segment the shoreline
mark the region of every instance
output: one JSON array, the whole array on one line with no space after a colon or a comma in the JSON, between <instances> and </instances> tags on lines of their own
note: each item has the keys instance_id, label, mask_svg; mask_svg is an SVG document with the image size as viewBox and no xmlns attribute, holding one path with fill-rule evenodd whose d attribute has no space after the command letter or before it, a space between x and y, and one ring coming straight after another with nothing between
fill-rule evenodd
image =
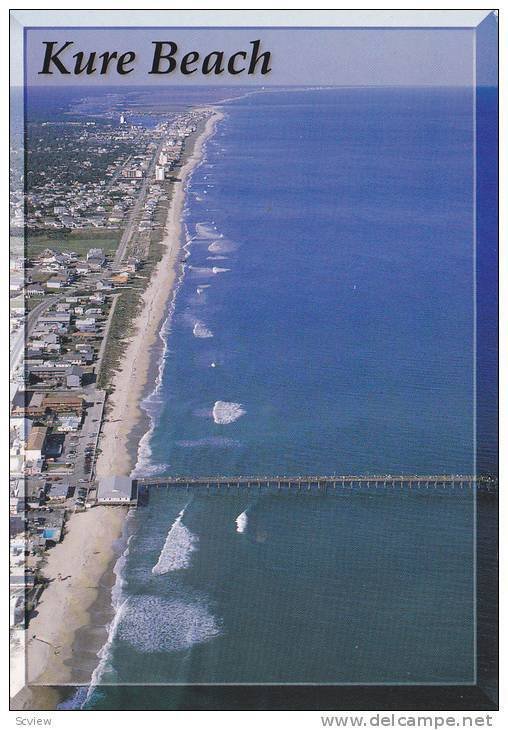
<instances>
[{"instance_id":1,"label":"shoreline","mask_svg":"<svg viewBox=\"0 0 508 730\"><path fill-rule=\"evenodd\" d=\"M223 118L223 113L212 107L213 113L206 123L203 131L196 140L191 154L179 172L179 182L173 193L167 214L165 235L162 240L165 250L142 297L143 307L133 323L135 333L129 340L118 369L112 379L113 393L109 399L108 420L103 423L100 440L101 453L97 459L96 474L98 478L109 476L129 476L136 466L139 441L150 428L150 419L141 406L142 400L152 392L157 382L157 377L151 378L158 366L156 355L158 350L157 343L178 278L177 260L182 248L182 217L186 194L186 185L193 170L201 161L205 142L214 133L217 122Z\"/></svg>"},{"instance_id":2,"label":"shoreline","mask_svg":"<svg viewBox=\"0 0 508 730\"><path fill-rule=\"evenodd\" d=\"M86 683L97 662L96 654L107 635L107 628L112 612L111 602L112 572L118 558L119 543L125 524L126 507L97 506L71 515L66 524L66 533L63 541L54 546L49 553L42 572L51 583L45 588L26 632L26 673L27 685L20 695L30 695L19 699L23 704L30 703L31 688L38 697L46 691L53 696L59 693L58 685L73 685ZM88 628L86 643L76 646L76 636L83 626Z\"/></svg>"},{"instance_id":3,"label":"shoreline","mask_svg":"<svg viewBox=\"0 0 508 730\"><path fill-rule=\"evenodd\" d=\"M100 661L98 654L108 640L109 628L114 616L112 593L116 580L114 569L122 552L119 544L126 526L127 507L95 506L82 513L73 513L66 524L66 533L63 541L50 551L43 573L50 583L44 590L37 613L31 620L26 633L26 668L27 686L12 700L18 709L38 709L42 706L55 709L75 685L88 685ZM200 107L213 111L178 174L179 182L175 188L168 208L165 232L161 242L165 250L142 297L143 308L133 322L134 333L129 340L118 369L112 379L113 391L107 421L103 422L100 439L101 452L96 464L96 477L115 475L130 475L136 464L139 441L151 431L149 414L142 409L141 403L156 387L163 345L160 339L160 333L168 315L167 310L178 282L178 257L182 249L182 219L188 181L194 169L202 160L204 144L224 115L216 107Z\"/></svg>"}]
</instances>

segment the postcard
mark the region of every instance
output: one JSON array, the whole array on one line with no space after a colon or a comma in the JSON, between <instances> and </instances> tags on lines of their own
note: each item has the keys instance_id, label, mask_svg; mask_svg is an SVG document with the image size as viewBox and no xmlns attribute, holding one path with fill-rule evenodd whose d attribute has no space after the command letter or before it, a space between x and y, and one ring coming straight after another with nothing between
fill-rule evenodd
<instances>
[{"instance_id":1,"label":"postcard","mask_svg":"<svg viewBox=\"0 0 508 730\"><path fill-rule=\"evenodd\" d=\"M497 510L498 481L497 310L498 20L496 11L255 11L106 11L12 10L11 14L10 383L10 613L12 709L19 710L154 710L489 711L497 708Z\"/></svg>"}]
</instances>

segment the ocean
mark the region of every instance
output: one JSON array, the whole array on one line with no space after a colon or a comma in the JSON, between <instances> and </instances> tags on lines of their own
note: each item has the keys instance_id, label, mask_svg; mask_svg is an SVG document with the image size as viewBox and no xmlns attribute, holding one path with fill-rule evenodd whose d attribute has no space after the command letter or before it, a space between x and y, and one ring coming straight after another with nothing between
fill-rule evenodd
<instances>
[{"instance_id":1,"label":"ocean","mask_svg":"<svg viewBox=\"0 0 508 730\"><path fill-rule=\"evenodd\" d=\"M135 475L229 475L471 473L475 472L475 268L472 89L364 89L283 90L251 95L224 105L225 115L189 183L184 221L186 263L161 336L163 351L158 380L143 404L152 426L141 442ZM148 504L130 512L116 570L115 618L91 688L78 694L84 710L145 706L147 685L242 684L466 684L475 682L475 508L473 492L354 491L336 496L229 494L209 496L177 490L152 491ZM178 699L159 690L158 709L178 708Z\"/></svg>"},{"instance_id":2,"label":"ocean","mask_svg":"<svg viewBox=\"0 0 508 730\"><path fill-rule=\"evenodd\" d=\"M274 92L250 96L231 103L189 185L185 218L187 264L161 336L165 346L157 387L144 403L153 425L141 446L135 474L211 475L215 474L472 473L474 467L473 139L471 90L345 89ZM473 494L378 492L323 497L232 494L211 496L161 490L128 518L127 546L117 566L116 619L95 680L100 684L435 684L473 683L475 678ZM96 686L84 707L103 709L118 698L115 689Z\"/></svg>"}]
</instances>

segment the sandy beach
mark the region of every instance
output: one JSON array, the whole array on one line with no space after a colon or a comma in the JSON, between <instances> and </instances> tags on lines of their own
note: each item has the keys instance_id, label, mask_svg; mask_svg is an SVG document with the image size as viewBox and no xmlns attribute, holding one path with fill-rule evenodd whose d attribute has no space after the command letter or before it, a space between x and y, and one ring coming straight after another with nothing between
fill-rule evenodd
<instances>
[{"instance_id":1,"label":"sandy beach","mask_svg":"<svg viewBox=\"0 0 508 730\"><path fill-rule=\"evenodd\" d=\"M120 552L119 543L125 522L127 507L96 506L81 513L73 513L66 524L66 533L62 542L49 551L42 571L49 584L43 593L25 636L26 648L26 676L28 686L13 701L17 708L54 708L61 697L54 686L87 684L98 662L97 653L106 641L109 623L112 619L111 592L115 579L113 569ZM168 211L165 233L162 242L166 249L143 295L143 308L133 324L134 334L130 339L118 370L113 377L114 392L109 402L109 419L103 425L100 445L102 450L96 466L96 477L110 475L129 475L135 465L138 440L136 427L144 426L140 404L144 391L153 385L146 381L155 370L154 363L158 335L165 317L177 274L177 259L181 246L182 218L187 178L201 159L204 141L213 133L216 124L223 116L221 112L210 108L212 113L179 174L179 182L175 187Z\"/></svg>"},{"instance_id":2,"label":"sandy beach","mask_svg":"<svg viewBox=\"0 0 508 730\"><path fill-rule=\"evenodd\" d=\"M167 303L172 293L177 274L176 265L181 246L181 219L183 211L187 178L201 158L204 142L213 133L216 124L223 116L221 112L214 110L201 135L196 141L193 151L180 171L178 184L175 188L168 212L165 234L162 240L165 250L148 286L143 295L143 307L133 325L135 333L129 341L120 366L111 381L115 391L109 400L108 419L103 425L100 446L102 450L97 462L96 473L98 478L113 475L129 475L135 465L137 450L137 439L129 438L142 417L140 405L146 386L156 385L147 382L150 372L151 356L167 311Z\"/></svg>"},{"instance_id":3,"label":"sandy beach","mask_svg":"<svg viewBox=\"0 0 508 730\"><path fill-rule=\"evenodd\" d=\"M30 621L26 636L27 679L29 684L55 685L87 682L97 662L97 653L107 637L107 625L111 619L111 604L112 568L118 556L115 544L122 534L127 508L97 506L80 513L73 513L68 521L65 538L47 553L47 562L43 568L43 573L50 583L43 593L34 615ZM94 622L93 630L89 635L86 651L75 651L74 642L76 630L90 622L90 609L100 596L103 600L103 616Z\"/></svg>"}]
</instances>

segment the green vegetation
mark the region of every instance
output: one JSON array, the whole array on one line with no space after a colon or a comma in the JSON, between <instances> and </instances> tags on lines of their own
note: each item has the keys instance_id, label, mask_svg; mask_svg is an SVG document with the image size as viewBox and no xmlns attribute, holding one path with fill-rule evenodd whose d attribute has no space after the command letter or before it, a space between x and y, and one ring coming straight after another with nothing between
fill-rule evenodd
<instances>
[{"instance_id":1,"label":"green vegetation","mask_svg":"<svg viewBox=\"0 0 508 730\"><path fill-rule=\"evenodd\" d=\"M34 296L32 297L26 297L25 300L25 308L28 313L44 300L42 296Z\"/></svg>"},{"instance_id":2,"label":"green vegetation","mask_svg":"<svg viewBox=\"0 0 508 730\"><path fill-rule=\"evenodd\" d=\"M141 276L136 278L130 286L125 288L119 295L113 314L106 345L97 382L99 388L104 389L111 393L112 389L110 383L112 375L118 367L126 346L126 341L133 333L133 323L140 310L142 294L150 280L153 270L162 257L164 248L161 242L163 231L155 231L152 235L148 256L144 263Z\"/></svg>"},{"instance_id":3,"label":"green vegetation","mask_svg":"<svg viewBox=\"0 0 508 730\"><path fill-rule=\"evenodd\" d=\"M27 257L33 257L41 252L46 248L50 248L56 251L75 251L79 256L84 256L90 248L102 248L106 255L111 254L115 252L120 238L120 231L116 231L92 229L84 229L77 231L63 231L51 233L38 234L30 232L27 237Z\"/></svg>"}]
</instances>

